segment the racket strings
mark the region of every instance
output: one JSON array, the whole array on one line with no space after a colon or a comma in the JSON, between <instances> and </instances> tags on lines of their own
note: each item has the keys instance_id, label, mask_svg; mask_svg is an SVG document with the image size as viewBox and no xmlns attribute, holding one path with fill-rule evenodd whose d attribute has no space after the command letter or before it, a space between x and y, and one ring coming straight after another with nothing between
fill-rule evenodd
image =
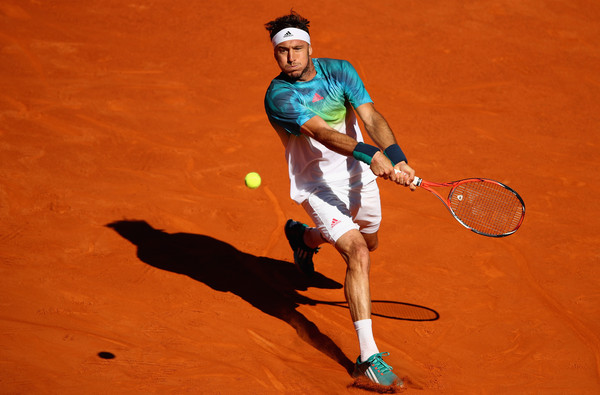
<instances>
[{"instance_id":1,"label":"racket strings","mask_svg":"<svg viewBox=\"0 0 600 395\"><path fill-rule=\"evenodd\" d=\"M520 201L512 191L501 185L491 182L482 180L474 182L468 182L458 185L451 193L451 207L456 217L466 225L478 232L490 235L501 235L510 233L518 228L523 214L523 207Z\"/></svg>"}]
</instances>

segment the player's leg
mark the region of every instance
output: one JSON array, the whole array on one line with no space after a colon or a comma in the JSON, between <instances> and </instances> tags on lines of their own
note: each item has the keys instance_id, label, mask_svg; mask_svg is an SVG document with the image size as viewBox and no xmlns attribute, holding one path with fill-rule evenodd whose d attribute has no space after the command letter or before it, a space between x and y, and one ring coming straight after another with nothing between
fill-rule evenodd
<instances>
[{"instance_id":1,"label":"player's leg","mask_svg":"<svg viewBox=\"0 0 600 395\"><path fill-rule=\"evenodd\" d=\"M371 309L369 276L370 264L370 252L364 237L358 230L354 229L349 231L337 240L335 246L347 264L347 268L345 282L345 293L349 306L351 316L354 322L366 319L370 319Z\"/></svg>"},{"instance_id":2,"label":"player's leg","mask_svg":"<svg viewBox=\"0 0 600 395\"><path fill-rule=\"evenodd\" d=\"M371 313L370 278L370 253L366 238L372 242L376 242L376 233L370 234L366 237L357 230L351 230L338 239L335 246L347 263L347 269L344 289L350 312L359 341L360 354L355 365L355 370L353 374L356 377L365 377L378 384L387 385L403 386L403 382L393 373L391 367L382 360L389 353L380 353L375 342L372 328Z\"/></svg>"},{"instance_id":3,"label":"player's leg","mask_svg":"<svg viewBox=\"0 0 600 395\"><path fill-rule=\"evenodd\" d=\"M378 232L381 219L381 208L379 190L376 182L373 181L360 186L360 194L352 193L350 201L354 222L359 225L360 237L354 233L350 234L348 240L339 239L343 242L348 241L356 246L366 245L367 253L362 246L360 252L356 254L357 264L349 259L345 290L349 304L354 304L354 326L358 336L361 353L357 360L354 373L354 377L365 377L378 384L387 385L403 386L403 382L393 373L391 367L382 359L389 353L380 353L374 340L372 324L370 317L371 300L370 293L370 251L374 251L378 246ZM367 308L363 306L368 303L369 316L366 315Z\"/></svg>"},{"instance_id":4,"label":"player's leg","mask_svg":"<svg viewBox=\"0 0 600 395\"><path fill-rule=\"evenodd\" d=\"M359 341L360 353L355 366L354 377L365 377L376 383L386 385L401 385L401 382L382 358L388 353L380 353L375 343L370 316L371 309L370 290L370 251L377 248L378 242L377 234L381 217L380 201L376 181L364 186L358 182L355 190L349 190L349 186L338 188L331 188L312 194L302 205L311 217L324 238L336 247L347 264L347 270L344 291L350 307L350 312Z\"/></svg>"},{"instance_id":5,"label":"player's leg","mask_svg":"<svg viewBox=\"0 0 600 395\"><path fill-rule=\"evenodd\" d=\"M313 193L303 205L305 209L317 226L324 238L334 245L343 258L347 266L344 291L349 305L350 313L358 335L363 360L378 352L372 333L370 315L371 309L369 275L370 265L370 251L377 247L377 233L381 217L378 190L375 182L368 184L366 188L360 181L352 185L331 186Z\"/></svg>"},{"instance_id":6,"label":"player's leg","mask_svg":"<svg viewBox=\"0 0 600 395\"><path fill-rule=\"evenodd\" d=\"M372 331L371 312L370 273L370 252L366 241L362 234L357 230L351 230L346 233L336 242L335 246L346 262L347 266L344 288L345 295L349 308L351 317L359 340L360 356L360 360L366 360L373 355L379 353Z\"/></svg>"}]
</instances>

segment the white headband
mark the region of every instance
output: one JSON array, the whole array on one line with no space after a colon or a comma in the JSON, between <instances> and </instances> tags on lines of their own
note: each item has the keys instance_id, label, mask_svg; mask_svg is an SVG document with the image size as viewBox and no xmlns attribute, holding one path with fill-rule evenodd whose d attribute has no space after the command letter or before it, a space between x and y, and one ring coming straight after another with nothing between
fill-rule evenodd
<instances>
[{"instance_id":1,"label":"white headband","mask_svg":"<svg viewBox=\"0 0 600 395\"><path fill-rule=\"evenodd\" d=\"M275 47L283 42L293 40L301 40L306 42L310 45L310 38L309 34L305 31L297 28L284 28L275 35L273 36L272 41L273 47Z\"/></svg>"}]
</instances>

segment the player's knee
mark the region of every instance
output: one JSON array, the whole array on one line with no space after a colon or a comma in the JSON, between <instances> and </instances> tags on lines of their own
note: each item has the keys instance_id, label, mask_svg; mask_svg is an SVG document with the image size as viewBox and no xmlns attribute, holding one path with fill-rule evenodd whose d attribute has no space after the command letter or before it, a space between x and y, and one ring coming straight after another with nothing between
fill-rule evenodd
<instances>
[{"instance_id":1,"label":"player's knee","mask_svg":"<svg viewBox=\"0 0 600 395\"><path fill-rule=\"evenodd\" d=\"M357 231L350 231L342 236L336 243L336 247L348 264L350 270L368 270L368 266L370 261L370 249L364 237Z\"/></svg>"},{"instance_id":2,"label":"player's knee","mask_svg":"<svg viewBox=\"0 0 600 395\"><path fill-rule=\"evenodd\" d=\"M370 260L370 251L369 247L364 244L359 245L361 246L357 246L355 254L356 254L356 258L362 263L360 264L368 264Z\"/></svg>"},{"instance_id":3,"label":"player's knee","mask_svg":"<svg viewBox=\"0 0 600 395\"><path fill-rule=\"evenodd\" d=\"M357 241L355 244L354 242L348 252L349 259L347 260L349 269L358 271L363 272L368 272L370 263L370 249L364 241L363 242Z\"/></svg>"}]
</instances>

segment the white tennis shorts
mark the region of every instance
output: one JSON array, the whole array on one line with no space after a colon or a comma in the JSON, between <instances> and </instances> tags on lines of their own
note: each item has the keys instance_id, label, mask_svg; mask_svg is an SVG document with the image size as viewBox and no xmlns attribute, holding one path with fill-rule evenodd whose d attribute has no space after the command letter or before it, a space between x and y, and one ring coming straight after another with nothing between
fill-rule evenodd
<instances>
[{"instance_id":1,"label":"white tennis shorts","mask_svg":"<svg viewBox=\"0 0 600 395\"><path fill-rule=\"evenodd\" d=\"M346 181L342 184L334 185L329 184L321 187L309 195L302 205L326 240L334 245L344 233L356 228L362 233L369 234L376 233L379 229L381 221L381 206L379 189L375 178L363 185L363 180L359 180L353 183Z\"/></svg>"}]
</instances>

